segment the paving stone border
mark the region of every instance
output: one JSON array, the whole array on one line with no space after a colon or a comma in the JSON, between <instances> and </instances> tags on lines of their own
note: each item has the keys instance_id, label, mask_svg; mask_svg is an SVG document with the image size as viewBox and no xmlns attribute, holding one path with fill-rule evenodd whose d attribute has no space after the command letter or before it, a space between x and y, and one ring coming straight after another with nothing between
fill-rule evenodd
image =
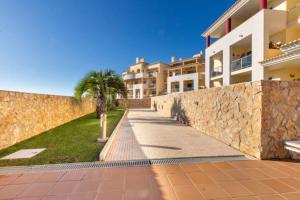
<instances>
[{"instance_id":1,"label":"paving stone border","mask_svg":"<svg viewBox=\"0 0 300 200\"><path fill-rule=\"evenodd\" d=\"M105 160L105 158L107 155L111 147L114 142L116 137L119 132L120 127L125 117L127 116L128 110L126 110L123 115L121 119L115 128L113 132L109 138L101 152L100 151L99 160L101 161Z\"/></svg>"}]
</instances>

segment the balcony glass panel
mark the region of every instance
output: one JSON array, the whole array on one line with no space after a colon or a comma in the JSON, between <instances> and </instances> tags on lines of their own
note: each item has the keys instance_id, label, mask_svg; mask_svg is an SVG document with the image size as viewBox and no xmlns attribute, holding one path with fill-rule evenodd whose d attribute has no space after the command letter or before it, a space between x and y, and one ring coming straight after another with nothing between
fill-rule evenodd
<instances>
[{"instance_id":1,"label":"balcony glass panel","mask_svg":"<svg viewBox=\"0 0 300 200\"><path fill-rule=\"evenodd\" d=\"M231 66L231 71L237 71L243 69L248 68L252 66L252 54L251 54L247 56L246 56L234 61L232 61Z\"/></svg>"}]
</instances>

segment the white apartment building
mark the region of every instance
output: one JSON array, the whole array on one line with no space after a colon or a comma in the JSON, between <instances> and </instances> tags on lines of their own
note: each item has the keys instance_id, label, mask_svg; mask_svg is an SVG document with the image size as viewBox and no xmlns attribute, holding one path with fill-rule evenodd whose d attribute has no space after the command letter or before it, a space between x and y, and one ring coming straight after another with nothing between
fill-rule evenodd
<instances>
[{"instance_id":1,"label":"white apartment building","mask_svg":"<svg viewBox=\"0 0 300 200\"><path fill-rule=\"evenodd\" d=\"M171 62L169 65L169 68L167 68L167 94L181 92L195 91L202 87L204 87L204 71L205 69L203 61L202 53L201 53L190 58L182 60L176 61L175 57L172 57Z\"/></svg>"},{"instance_id":2,"label":"white apartment building","mask_svg":"<svg viewBox=\"0 0 300 200\"><path fill-rule=\"evenodd\" d=\"M300 60L299 51L300 25L300 0L239 0L230 8L201 35L206 38L205 65L205 83L206 87L224 86L236 83L260 80L295 80L300 78ZM211 38L216 41L212 44Z\"/></svg>"}]
</instances>

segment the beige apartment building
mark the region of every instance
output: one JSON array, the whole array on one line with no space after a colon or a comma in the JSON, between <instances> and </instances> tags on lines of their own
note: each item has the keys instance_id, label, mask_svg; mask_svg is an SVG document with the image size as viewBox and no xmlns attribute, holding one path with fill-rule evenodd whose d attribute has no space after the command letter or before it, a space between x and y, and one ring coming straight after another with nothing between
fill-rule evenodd
<instances>
[{"instance_id":1,"label":"beige apartment building","mask_svg":"<svg viewBox=\"0 0 300 200\"><path fill-rule=\"evenodd\" d=\"M169 66L161 62L150 64L146 62L143 58L136 58L136 63L130 66L129 70L122 74L124 82L128 91L128 99L139 99L148 98L152 96L155 96L159 94L163 91L165 87L164 78L164 70Z\"/></svg>"},{"instance_id":2,"label":"beige apartment building","mask_svg":"<svg viewBox=\"0 0 300 200\"><path fill-rule=\"evenodd\" d=\"M206 87L224 86L236 83L261 80L300 80L300 0L238 0L203 33L203 37L206 37L205 66ZM211 43L211 38L215 39L215 43Z\"/></svg>"},{"instance_id":3,"label":"beige apartment building","mask_svg":"<svg viewBox=\"0 0 300 200\"><path fill-rule=\"evenodd\" d=\"M154 96L177 92L185 92L199 89L204 87L204 72L205 68L204 66L202 54L198 54L188 59L180 59L177 61L173 56L170 64L166 64L161 62L158 62L150 64L146 62L143 58L136 58L136 63L130 66L128 70L122 74L123 80L125 84L128 91L128 99L140 99L149 98Z\"/></svg>"}]
</instances>

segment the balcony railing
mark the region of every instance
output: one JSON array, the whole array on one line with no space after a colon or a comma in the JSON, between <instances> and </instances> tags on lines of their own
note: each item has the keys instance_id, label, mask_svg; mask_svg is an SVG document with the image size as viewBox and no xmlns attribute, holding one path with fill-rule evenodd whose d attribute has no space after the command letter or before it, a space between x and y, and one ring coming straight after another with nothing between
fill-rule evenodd
<instances>
[{"instance_id":1,"label":"balcony railing","mask_svg":"<svg viewBox=\"0 0 300 200\"><path fill-rule=\"evenodd\" d=\"M149 84L149 88L156 88L156 84Z\"/></svg>"},{"instance_id":2,"label":"balcony railing","mask_svg":"<svg viewBox=\"0 0 300 200\"><path fill-rule=\"evenodd\" d=\"M234 61L232 61L231 66L231 71L236 71L247 68L252 66L252 54L251 54L247 56L246 56Z\"/></svg>"},{"instance_id":3,"label":"balcony railing","mask_svg":"<svg viewBox=\"0 0 300 200\"><path fill-rule=\"evenodd\" d=\"M185 87L184 90L186 92L195 90L194 89L194 87Z\"/></svg>"},{"instance_id":4,"label":"balcony railing","mask_svg":"<svg viewBox=\"0 0 300 200\"><path fill-rule=\"evenodd\" d=\"M173 93L179 92L180 91L179 88L172 88L171 91Z\"/></svg>"},{"instance_id":5,"label":"balcony railing","mask_svg":"<svg viewBox=\"0 0 300 200\"><path fill-rule=\"evenodd\" d=\"M211 73L211 77L215 77L220 76L224 73L223 72L217 71L212 71Z\"/></svg>"}]
</instances>

